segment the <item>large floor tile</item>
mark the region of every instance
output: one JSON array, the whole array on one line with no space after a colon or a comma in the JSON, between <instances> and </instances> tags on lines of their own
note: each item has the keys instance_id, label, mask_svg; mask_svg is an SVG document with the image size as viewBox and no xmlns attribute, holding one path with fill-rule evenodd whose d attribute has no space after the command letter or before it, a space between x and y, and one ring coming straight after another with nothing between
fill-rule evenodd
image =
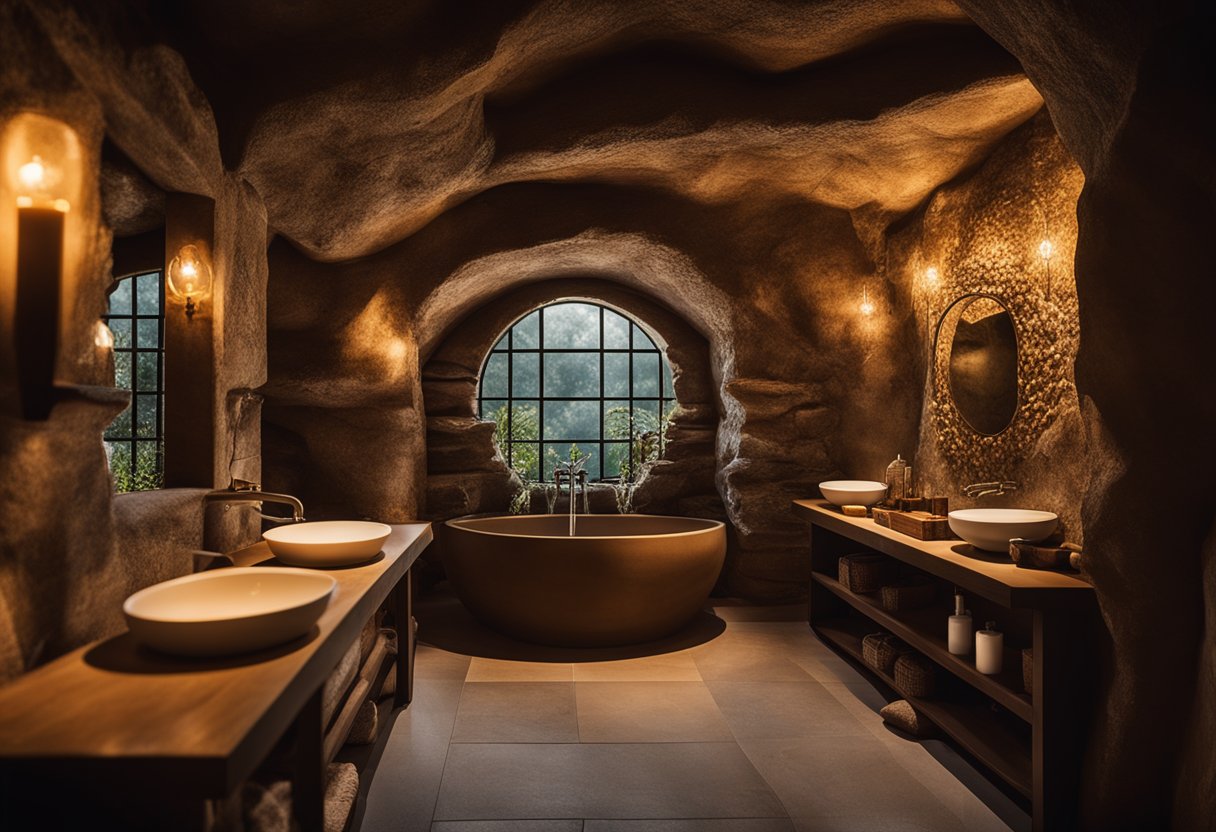
<instances>
[{"instance_id":1,"label":"large floor tile","mask_svg":"<svg viewBox=\"0 0 1216 832\"><path fill-rule=\"evenodd\" d=\"M464 685L452 738L453 743L573 743L579 740L573 683L471 683Z\"/></svg>"},{"instance_id":2,"label":"large floor tile","mask_svg":"<svg viewBox=\"0 0 1216 832\"><path fill-rule=\"evenodd\" d=\"M781 605L756 606L747 604L716 603L712 608L715 615L728 622L799 622L806 623L807 607L805 603Z\"/></svg>"},{"instance_id":3,"label":"large floor tile","mask_svg":"<svg viewBox=\"0 0 1216 832\"><path fill-rule=\"evenodd\" d=\"M869 735L867 728L827 690L816 681L809 679L798 682L756 682L710 681L707 685L735 737L739 739L777 739L835 735Z\"/></svg>"},{"instance_id":4,"label":"large floor tile","mask_svg":"<svg viewBox=\"0 0 1216 832\"><path fill-rule=\"evenodd\" d=\"M580 742L588 743L692 742L731 741L734 737L704 682L590 682L575 684Z\"/></svg>"},{"instance_id":5,"label":"large floor tile","mask_svg":"<svg viewBox=\"0 0 1216 832\"><path fill-rule=\"evenodd\" d=\"M416 646L415 657L415 679L465 680L471 660L469 656L453 653L421 643Z\"/></svg>"},{"instance_id":6,"label":"large floor tile","mask_svg":"<svg viewBox=\"0 0 1216 832\"><path fill-rule=\"evenodd\" d=\"M512 661L474 657L470 662L466 678L467 682L569 682L574 681L573 665L566 663Z\"/></svg>"},{"instance_id":7,"label":"large floor tile","mask_svg":"<svg viewBox=\"0 0 1216 832\"><path fill-rule=\"evenodd\" d=\"M526 744L452 745L436 810L436 820L514 818L716 818L787 817L782 805L739 748L734 743L532 745Z\"/></svg>"},{"instance_id":8,"label":"large floor tile","mask_svg":"<svg viewBox=\"0 0 1216 832\"><path fill-rule=\"evenodd\" d=\"M360 832L427 832L430 828L463 685L460 681L419 679L415 683L413 704L396 716L370 783L363 809Z\"/></svg>"},{"instance_id":9,"label":"large floor tile","mask_svg":"<svg viewBox=\"0 0 1216 832\"><path fill-rule=\"evenodd\" d=\"M619 820L587 819L584 823L583 832L796 832L793 820L783 818L730 818L728 819L671 819Z\"/></svg>"},{"instance_id":10,"label":"large floor tile","mask_svg":"<svg viewBox=\"0 0 1216 832\"><path fill-rule=\"evenodd\" d=\"M877 739L870 736L824 736L799 739L775 740L740 740L740 746L780 797L790 815L805 825L815 820L823 820L823 829L863 828L867 822L873 829L882 829L884 824L899 824L941 832L963 832L962 822L940 800L900 767ZM861 824L854 828L844 824Z\"/></svg>"},{"instance_id":11,"label":"large floor tile","mask_svg":"<svg viewBox=\"0 0 1216 832\"><path fill-rule=\"evenodd\" d=\"M701 676L690 652L681 652L614 661L578 663L573 665L573 677L576 682L700 682Z\"/></svg>"},{"instance_id":12,"label":"large floor tile","mask_svg":"<svg viewBox=\"0 0 1216 832\"><path fill-rule=\"evenodd\" d=\"M583 821L579 819L553 820L529 820L453 821L436 821L431 827L431 832L583 832Z\"/></svg>"},{"instance_id":13,"label":"large floor tile","mask_svg":"<svg viewBox=\"0 0 1216 832\"><path fill-rule=\"evenodd\" d=\"M769 638L762 634L737 634L729 631L722 636L691 651L703 680L763 681L803 681L812 677L794 662L778 638Z\"/></svg>"}]
</instances>

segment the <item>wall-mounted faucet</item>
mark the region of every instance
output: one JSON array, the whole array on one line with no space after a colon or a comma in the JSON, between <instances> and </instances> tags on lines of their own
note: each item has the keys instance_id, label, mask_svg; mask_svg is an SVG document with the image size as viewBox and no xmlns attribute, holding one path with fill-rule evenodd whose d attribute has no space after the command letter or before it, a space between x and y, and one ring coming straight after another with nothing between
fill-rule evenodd
<instances>
[{"instance_id":1,"label":"wall-mounted faucet","mask_svg":"<svg viewBox=\"0 0 1216 832\"><path fill-rule=\"evenodd\" d=\"M966 485L962 490L965 497L975 498L992 495L1003 495L1010 491L1017 490L1022 485L1015 481L1006 480Z\"/></svg>"},{"instance_id":2,"label":"wall-mounted faucet","mask_svg":"<svg viewBox=\"0 0 1216 832\"><path fill-rule=\"evenodd\" d=\"M227 489L217 490L205 494L203 498L205 502L219 502L227 504L240 504L251 503L259 505L265 502L281 503L292 508L292 521L299 522L304 521L304 510L300 500L291 495L262 491L258 483L234 478ZM262 518L283 523L285 518L269 516L262 513Z\"/></svg>"}]
</instances>

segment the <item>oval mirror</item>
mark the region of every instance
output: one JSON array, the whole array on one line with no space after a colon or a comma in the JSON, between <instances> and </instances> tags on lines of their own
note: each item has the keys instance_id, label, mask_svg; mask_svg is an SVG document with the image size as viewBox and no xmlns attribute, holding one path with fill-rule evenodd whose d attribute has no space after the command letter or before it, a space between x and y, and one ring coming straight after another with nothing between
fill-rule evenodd
<instances>
[{"instance_id":1,"label":"oval mirror","mask_svg":"<svg viewBox=\"0 0 1216 832\"><path fill-rule=\"evenodd\" d=\"M943 323L953 324L948 361L949 387L951 396L959 413L969 426L982 435L997 435L1012 424L1018 405L1018 346L1013 318L1006 307L996 298L984 295L964 297L952 305L943 317ZM946 334L939 327L939 335Z\"/></svg>"}]
</instances>

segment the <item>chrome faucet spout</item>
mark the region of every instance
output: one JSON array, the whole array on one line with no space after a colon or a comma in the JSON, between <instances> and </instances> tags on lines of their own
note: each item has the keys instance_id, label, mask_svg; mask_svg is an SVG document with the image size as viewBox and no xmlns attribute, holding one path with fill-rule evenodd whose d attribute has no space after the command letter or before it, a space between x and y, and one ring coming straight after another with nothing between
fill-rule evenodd
<instances>
[{"instance_id":1,"label":"chrome faucet spout","mask_svg":"<svg viewBox=\"0 0 1216 832\"><path fill-rule=\"evenodd\" d=\"M209 492L203 496L204 502L218 502L228 504L260 504L269 502L287 505L292 509L292 522L302 522L304 518L304 509L301 501L296 497L286 494L262 491L259 484L243 480L233 479L228 488Z\"/></svg>"},{"instance_id":2,"label":"chrome faucet spout","mask_svg":"<svg viewBox=\"0 0 1216 832\"><path fill-rule=\"evenodd\" d=\"M962 491L965 497L975 498L992 495L1003 495L1010 491L1016 490L1022 486L1019 482L1010 480L997 481L971 484L963 487Z\"/></svg>"}]
</instances>

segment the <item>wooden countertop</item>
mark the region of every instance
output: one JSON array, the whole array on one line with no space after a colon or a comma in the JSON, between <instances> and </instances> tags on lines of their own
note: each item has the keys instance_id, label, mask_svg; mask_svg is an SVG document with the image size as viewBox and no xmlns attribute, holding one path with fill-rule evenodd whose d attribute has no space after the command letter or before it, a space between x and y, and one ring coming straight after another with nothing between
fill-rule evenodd
<instances>
[{"instance_id":1,"label":"wooden countertop","mask_svg":"<svg viewBox=\"0 0 1216 832\"><path fill-rule=\"evenodd\" d=\"M337 581L336 593L311 634L291 643L249 655L216 660L175 658L156 654L138 645L128 633L82 647L0 688L0 766L20 768L25 773L41 765L58 773L114 779L139 778L142 785L204 797L224 797L245 780L270 750L335 667L367 621L433 538L430 523L394 525L380 556L369 564L325 571Z\"/></svg>"},{"instance_id":2,"label":"wooden countertop","mask_svg":"<svg viewBox=\"0 0 1216 832\"><path fill-rule=\"evenodd\" d=\"M807 521L854 540L869 548L906 562L1010 608L1069 607L1093 603L1093 587L1079 575L1047 570L1024 569L991 554L980 552L961 540L923 541L878 525L873 519L847 517L823 500L798 500L793 503L794 510Z\"/></svg>"}]
</instances>

